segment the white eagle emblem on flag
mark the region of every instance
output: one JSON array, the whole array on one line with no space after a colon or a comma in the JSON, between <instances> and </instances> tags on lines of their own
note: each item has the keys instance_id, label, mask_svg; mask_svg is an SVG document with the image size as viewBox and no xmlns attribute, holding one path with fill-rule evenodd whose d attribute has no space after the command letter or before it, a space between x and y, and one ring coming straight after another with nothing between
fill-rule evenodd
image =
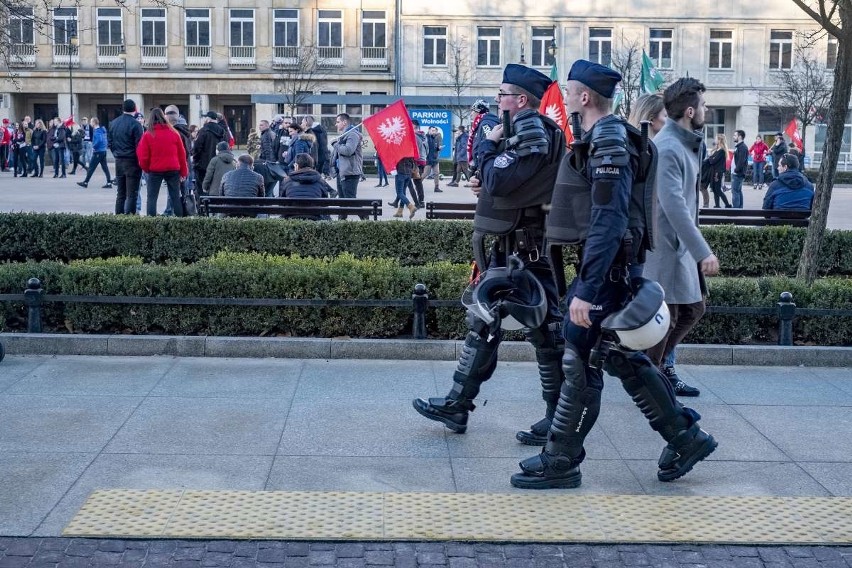
<instances>
[{"instance_id":1,"label":"white eagle emblem on flag","mask_svg":"<svg viewBox=\"0 0 852 568\"><path fill-rule=\"evenodd\" d=\"M401 117L395 116L385 120L385 121L378 125L379 133L384 141L391 144L400 145L405 138L406 130L406 126Z\"/></svg>"},{"instance_id":2,"label":"white eagle emblem on flag","mask_svg":"<svg viewBox=\"0 0 852 568\"><path fill-rule=\"evenodd\" d=\"M556 123L560 128L560 129L564 129L564 116L556 104L548 104L545 110L545 115Z\"/></svg>"}]
</instances>

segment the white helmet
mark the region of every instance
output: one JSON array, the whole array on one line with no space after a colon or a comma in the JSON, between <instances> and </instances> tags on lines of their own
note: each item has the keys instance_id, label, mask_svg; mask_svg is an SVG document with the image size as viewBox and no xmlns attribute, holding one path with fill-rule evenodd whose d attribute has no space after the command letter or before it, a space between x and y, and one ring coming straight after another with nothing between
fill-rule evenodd
<instances>
[{"instance_id":1,"label":"white helmet","mask_svg":"<svg viewBox=\"0 0 852 568\"><path fill-rule=\"evenodd\" d=\"M670 314L665 301L665 295L662 288L657 282L643 278L633 278L630 283L633 290L633 298L625 307L605 318L601 324L602 329L615 334L621 347L635 351L645 350L658 344L668 333L670 322Z\"/></svg>"}]
</instances>

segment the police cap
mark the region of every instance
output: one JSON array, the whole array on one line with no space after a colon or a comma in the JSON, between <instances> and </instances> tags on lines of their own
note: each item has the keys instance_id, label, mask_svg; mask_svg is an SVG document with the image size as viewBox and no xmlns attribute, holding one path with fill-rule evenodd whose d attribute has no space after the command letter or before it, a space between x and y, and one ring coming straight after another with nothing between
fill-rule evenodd
<instances>
[{"instance_id":1,"label":"police cap","mask_svg":"<svg viewBox=\"0 0 852 568\"><path fill-rule=\"evenodd\" d=\"M545 92L552 82L549 77L534 69L518 64L508 64L504 70L502 82L508 84L517 86L527 91L538 99L542 98Z\"/></svg>"},{"instance_id":2,"label":"police cap","mask_svg":"<svg viewBox=\"0 0 852 568\"><path fill-rule=\"evenodd\" d=\"M573 65L568 76L569 81L575 80L580 82L606 98L612 98L617 84L622 80L622 76L617 72L605 66L585 60L579 59Z\"/></svg>"}]
</instances>

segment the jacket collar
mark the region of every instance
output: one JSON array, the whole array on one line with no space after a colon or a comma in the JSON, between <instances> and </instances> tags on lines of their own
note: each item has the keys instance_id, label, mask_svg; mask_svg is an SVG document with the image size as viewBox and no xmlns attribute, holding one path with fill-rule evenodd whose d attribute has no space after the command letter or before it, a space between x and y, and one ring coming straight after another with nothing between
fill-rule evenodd
<instances>
[{"instance_id":1,"label":"jacket collar","mask_svg":"<svg viewBox=\"0 0 852 568\"><path fill-rule=\"evenodd\" d=\"M666 132L682 143L685 147L689 148L692 152L698 152L703 141L703 137L694 131L686 129L681 126L674 120L670 118L666 118L666 123L661 132Z\"/></svg>"}]
</instances>

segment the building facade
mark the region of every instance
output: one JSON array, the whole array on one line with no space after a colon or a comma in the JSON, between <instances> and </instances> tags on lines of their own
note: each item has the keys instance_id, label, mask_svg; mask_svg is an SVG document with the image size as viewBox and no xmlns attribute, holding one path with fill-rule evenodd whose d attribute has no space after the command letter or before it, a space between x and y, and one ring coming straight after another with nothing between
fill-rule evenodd
<instances>
[{"instance_id":1,"label":"building facade","mask_svg":"<svg viewBox=\"0 0 852 568\"><path fill-rule=\"evenodd\" d=\"M78 6L45 10L42 4L15 12L9 22L12 44L11 72L16 75L17 89L7 82L0 107L0 116L68 116L100 116L102 123L113 117L125 95L136 100L142 110L176 103L193 124L210 108L224 113L240 141L257 121L280 112L318 115L330 127L337 112L349 112L357 121L398 96L427 100L450 96L493 98L504 64L522 62L548 72L555 61L562 81L573 59L586 58L607 64L630 44L643 49L668 79L686 75L700 79L708 87L708 135L746 130L747 139L776 132L783 125L771 102L780 71L794 67L802 33L817 31L815 23L788 0L747 3L731 0L650 0L639 2L600 0L578 3L554 0L487 2L480 0L230 0L224 7L205 0L184 0L180 6L127 3L124 9L112 0L83 0ZM826 36L818 37L808 50L832 73L837 47ZM316 73L307 81L299 77L309 51L317 60ZM816 129L811 127L805 142L808 149L814 148ZM850 148L847 140L841 159L849 160Z\"/></svg>"}]
</instances>

